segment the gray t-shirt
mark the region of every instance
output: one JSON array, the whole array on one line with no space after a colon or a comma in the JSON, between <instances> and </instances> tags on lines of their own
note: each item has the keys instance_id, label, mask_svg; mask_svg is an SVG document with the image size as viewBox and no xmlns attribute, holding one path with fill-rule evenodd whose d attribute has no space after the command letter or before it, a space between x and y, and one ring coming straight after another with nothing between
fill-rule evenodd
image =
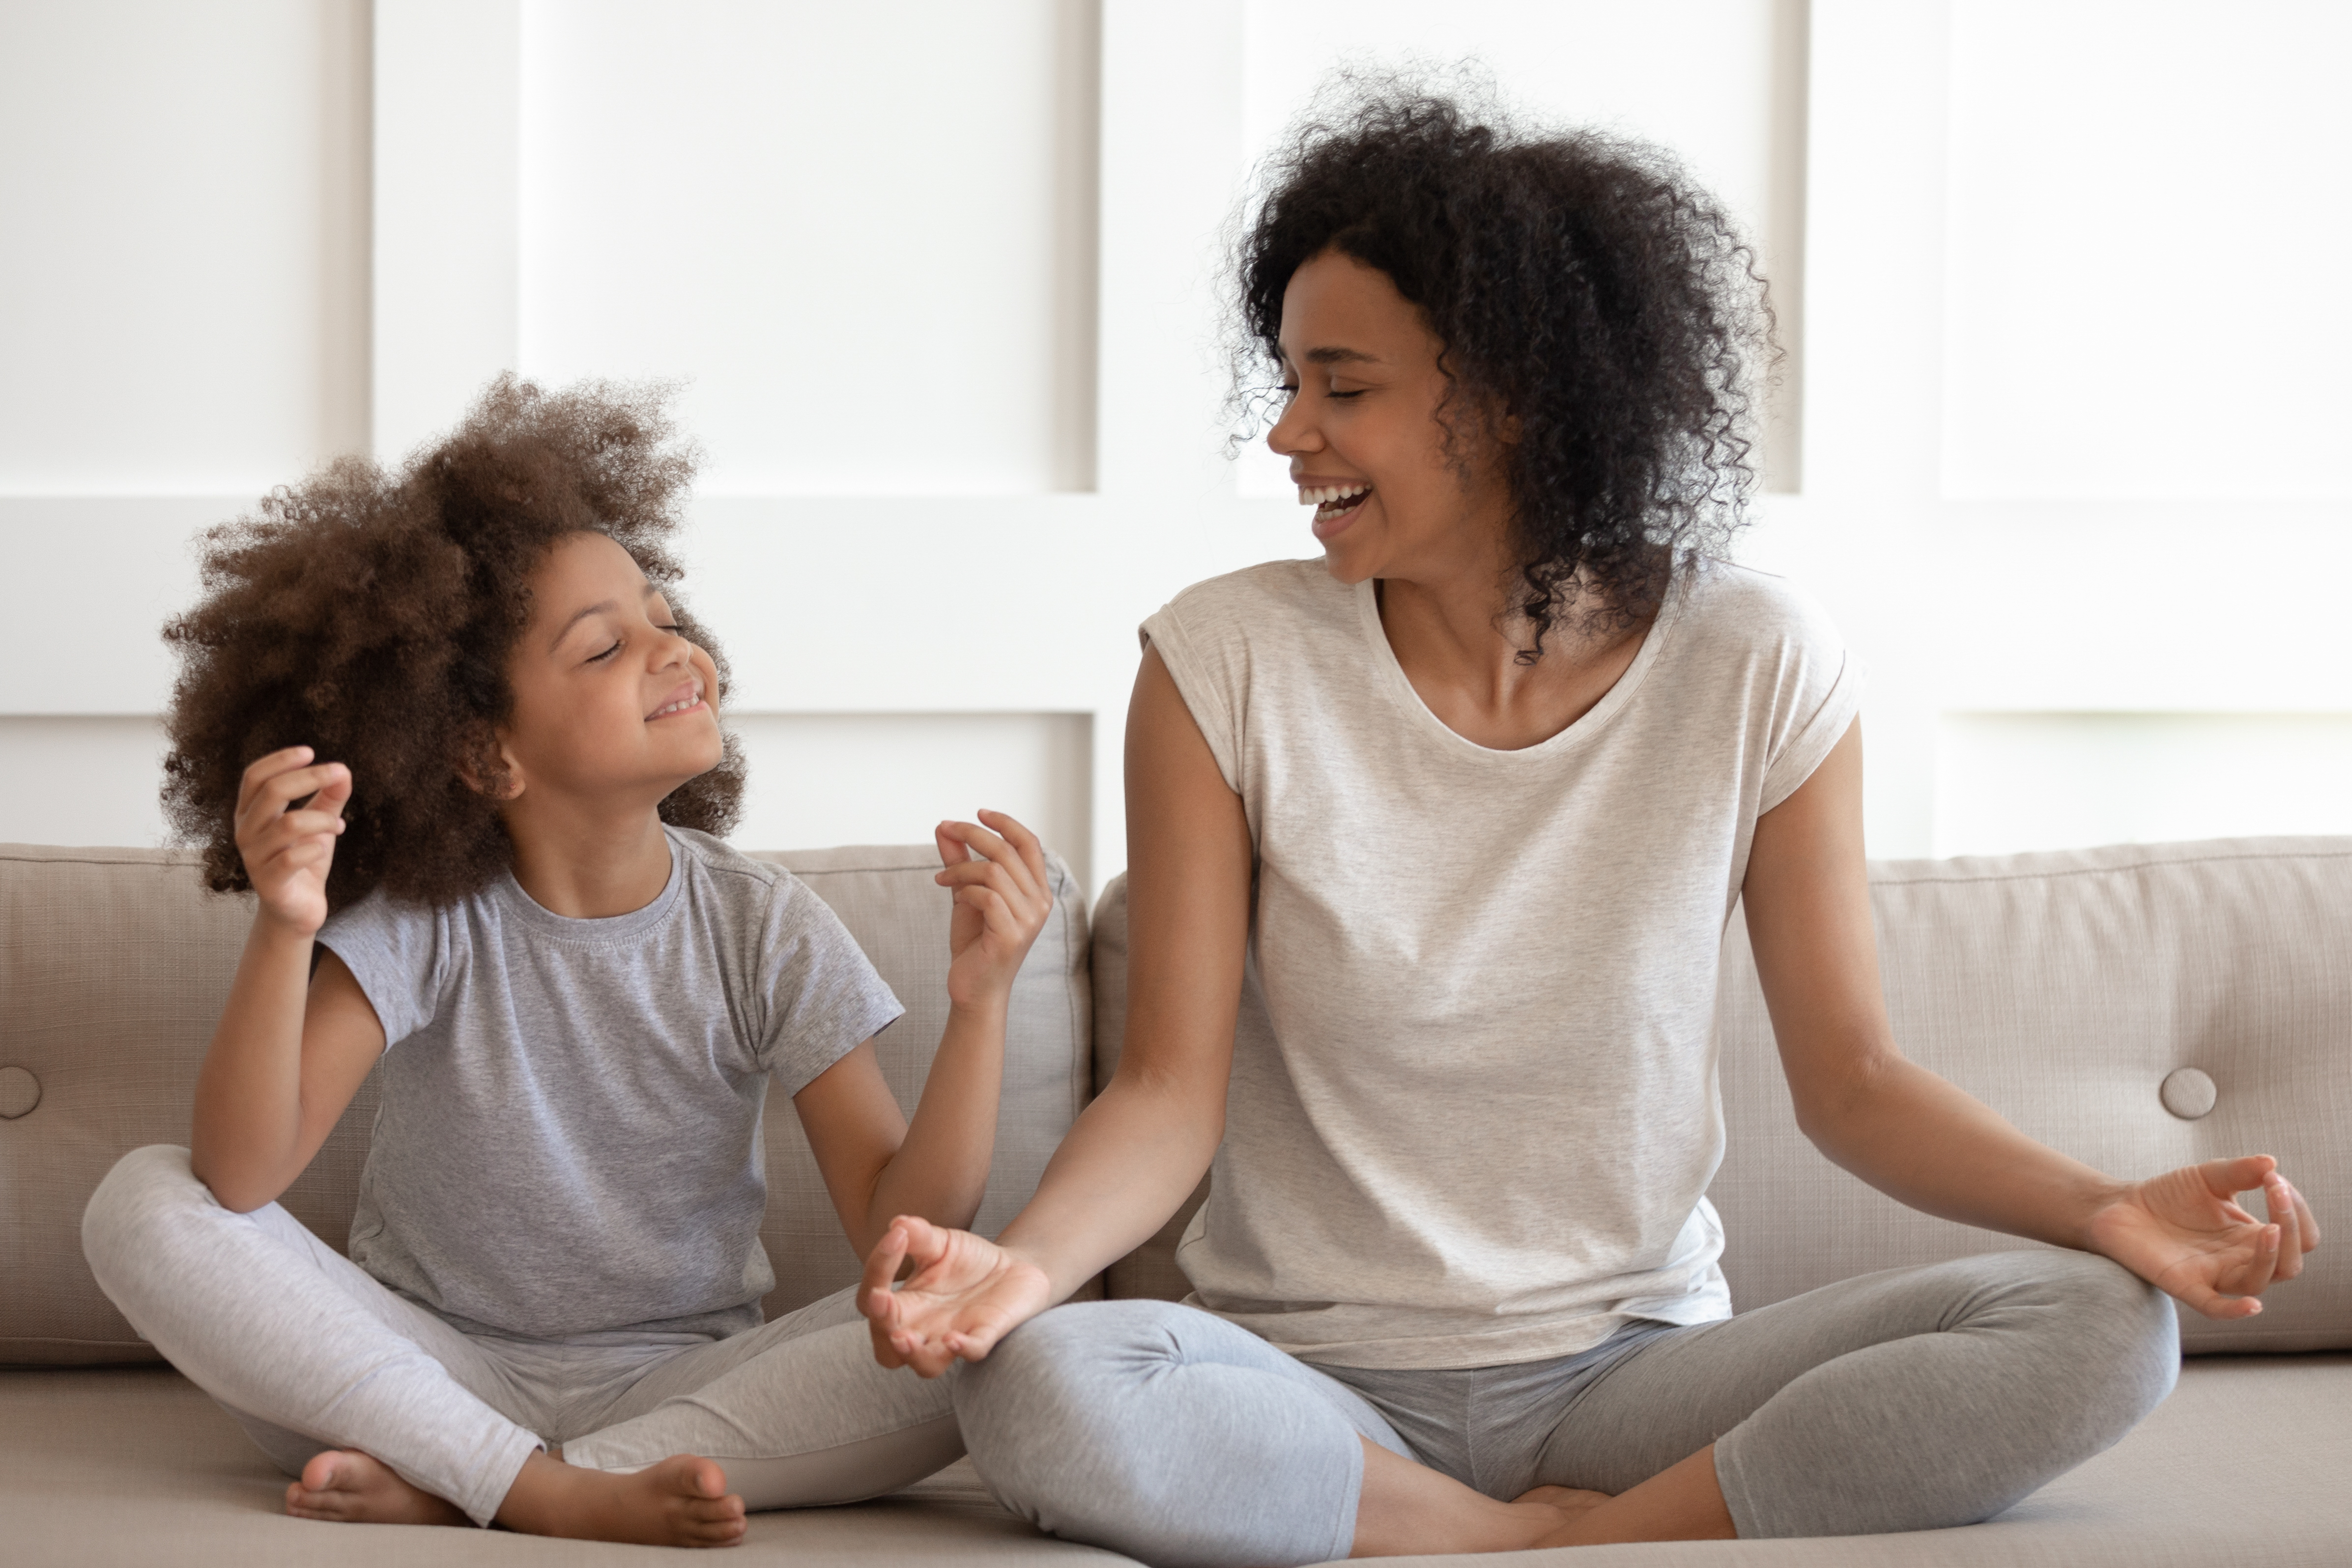
<instances>
[{"instance_id":1,"label":"gray t-shirt","mask_svg":"<svg viewBox=\"0 0 2352 1568\"><path fill-rule=\"evenodd\" d=\"M1636 1319L1688 1324L1729 1315L1717 1218L1703 1196L1721 1157L1723 1134L1712 1028L1719 946L1743 879L1756 819L1794 792L1844 732L1858 708L1859 684L1835 632L1811 603L1775 577L1719 564L1679 586L1616 686L1561 734L1524 750L1490 750L1450 730L1423 704L1388 646L1370 583L1348 587L1310 560L1270 563L1192 587L1144 624L1230 785L1242 798L1257 858L1255 903L1223 1143L1210 1196L1179 1248L1200 1303L1307 1360L1359 1367L1471 1367L1580 1353Z\"/></svg>"},{"instance_id":2,"label":"gray t-shirt","mask_svg":"<svg viewBox=\"0 0 2352 1568\"><path fill-rule=\"evenodd\" d=\"M462 1324L546 1338L629 1327L726 1334L757 1324L774 1275L759 1237L766 1201L761 1113L770 1081L793 1094L903 1010L829 906L782 868L749 859L708 835L670 828L671 877L654 903L625 915L587 920L561 917L532 901L510 875L446 907L401 904L376 893L333 915L319 935L357 977L390 1041L379 1069L381 1100L351 1234L350 1257L379 1281Z\"/></svg>"}]
</instances>

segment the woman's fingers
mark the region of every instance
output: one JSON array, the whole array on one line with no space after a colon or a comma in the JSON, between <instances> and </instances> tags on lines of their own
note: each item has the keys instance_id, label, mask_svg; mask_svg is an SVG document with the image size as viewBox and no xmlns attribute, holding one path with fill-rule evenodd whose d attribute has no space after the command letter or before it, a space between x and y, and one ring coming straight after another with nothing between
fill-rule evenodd
<instances>
[{"instance_id":1,"label":"woman's fingers","mask_svg":"<svg viewBox=\"0 0 2352 1568\"><path fill-rule=\"evenodd\" d=\"M2267 1154L2204 1162L2196 1168L2211 1195L2226 1202L2233 1200L2235 1194L2262 1187L2265 1180L2276 1168L2277 1161Z\"/></svg>"},{"instance_id":2,"label":"woman's fingers","mask_svg":"<svg viewBox=\"0 0 2352 1568\"><path fill-rule=\"evenodd\" d=\"M2234 1275L2216 1281L2231 1294L2251 1299L2259 1296L2273 1281L2280 1257L2280 1226L2264 1225L2252 1239L2251 1255L2234 1270Z\"/></svg>"},{"instance_id":3,"label":"woman's fingers","mask_svg":"<svg viewBox=\"0 0 2352 1568\"><path fill-rule=\"evenodd\" d=\"M2299 1187L2289 1183L2289 1191L2301 1236L2302 1249L2306 1252L2315 1249L2321 1239L2320 1228L2314 1214Z\"/></svg>"},{"instance_id":4,"label":"woman's fingers","mask_svg":"<svg viewBox=\"0 0 2352 1568\"><path fill-rule=\"evenodd\" d=\"M2263 1190L2266 1208L2277 1236L2275 1278L2285 1281L2295 1278L2301 1272L2303 1250L2300 1220L2295 1209L2290 1187L2284 1177L2274 1172L2266 1179Z\"/></svg>"}]
</instances>

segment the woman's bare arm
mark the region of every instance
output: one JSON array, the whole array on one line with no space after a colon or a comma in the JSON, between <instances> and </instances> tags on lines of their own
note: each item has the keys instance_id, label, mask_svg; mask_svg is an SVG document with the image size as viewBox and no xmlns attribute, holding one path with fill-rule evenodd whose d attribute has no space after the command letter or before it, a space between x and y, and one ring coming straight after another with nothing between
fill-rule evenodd
<instances>
[{"instance_id":1,"label":"woman's bare arm","mask_svg":"<svg viewBox=\"0 0 2352 1568\"><path fill-rule=\"evenodd\" d=\"M894 1227L870 1259L860 1303L875 1324L877 1356L934 1376L960 1355L978 1360L1010 1328L1066 1296L1161 1227L1196 1186L1221 1139L1247 935L1253 851L1241 800L1228 786L1159 654L1147 649L1129 708L1125 764L1129 828L1129 973L1127 1034L1117 1075L1083 1113L1050 1162L1034 1197L995 1242L915 1223ZM888 1284L909 1259L918 1270L900 1291Z\"/></svg>"},{"instance_id":2,"label":"woman's bare arm","mask_svg":"<svg viewBox=\"0 0 2352 1568\"><path fill-rule=\"evenodd\" d=\"M1758 822L1743 893L1751 943L1801 1131L1832 1160L1910 1207L1968 1224L2107 1254L2210 1315L2243 1316L2260 1309L2252 1300L2273 1278L2293 1278L2319 1233L2307 1207L2265 1156L2209 1162L2139 1183L2117 1180L2028 1137L1982 1103L1902 1055L1894 1039L1881 986L1862 840L1862 738L1858 720L1806 783ZM2261 1186L2279 1226L2258 1225L2231 1201L2231 1192Z\"/></svg>"}]
</instances>

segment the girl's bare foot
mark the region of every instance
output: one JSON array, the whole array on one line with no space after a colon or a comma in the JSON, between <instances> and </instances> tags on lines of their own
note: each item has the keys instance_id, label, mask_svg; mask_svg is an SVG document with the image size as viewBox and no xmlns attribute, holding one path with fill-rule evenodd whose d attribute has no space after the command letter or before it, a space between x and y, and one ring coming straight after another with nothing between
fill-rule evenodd
<instances>
[{"instance_id":1,"label":"girl's bare foot","mask_svg":"<svg viewBox=\"0 0 2352 1568\"><path fill-rule=\"evenodd\" d=\"M452 1503L411 1485L381 1461L358 1450L329 1450L313 1456L286 1492L286 1510L293 1517L331 1521L355 1522L467 1525L467 1517Z\"/></svg>"},{"instance_id":2,"label":"girl's bare foot","mask_svg":"<svg viewBox=\"0 0 2352 1568\"><path fill-rule=\"evenodd\" d=\"M724 1546L738 1543L746 1531L744 1502L740 1496L727 1495L724 1472L716 1462L690 1455L677 1455L635 1473L605 1472L572 1466L541 1451L531 1454L499 1507L497 1523L518 1531L570 1538L680 1546Z\"/></svg>"}]
</instances>

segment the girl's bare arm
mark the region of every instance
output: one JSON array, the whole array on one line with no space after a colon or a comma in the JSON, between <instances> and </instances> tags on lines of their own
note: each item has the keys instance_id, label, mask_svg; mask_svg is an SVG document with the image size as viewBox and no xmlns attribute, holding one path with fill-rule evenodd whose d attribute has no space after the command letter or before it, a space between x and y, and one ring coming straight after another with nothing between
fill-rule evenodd
<instances>
[{"instance_id":1,"label":"girl's bare arm","mask_svg":"<svg viewBox=\"0 0 2352 1568\"><path fill-rule=\"evenodd\" d=\"M1221 1140L1247 935L1253 851L1244 815L1158 654L1147 650L1129 710L1126 767L1129 819L1130 951L1129 1025L1118 1071L1055 1152L1031 1202L995 1241L919 1223L896 1224L870 1256L860 1303L874 1326L877 1357L935 1376L959 1356L979 1360L1005 1332L1067 1294L1158 1230L1193 1190ZM917 1270L900 1291L888 1287L908 1260Z\"/></svg>"},{"instance_id":2,"label":"girl's bare arm","mask_svg":"<svg viewBox=\"0 0 2352 1568\"><path fill-rule=\"evenodd\" d=\"M325 883L351 783L341 764L312 764L309 747L294 747L260 758L247 770L237 809L237 839L260 905L196 1085L192 1132L193 1170L225 1207L243 1213L279 1197L314 1156L384 1047L384 1030L348 968L330 951L310 974L314 938L326 915Z\"/></svg>"},{"instance_id":3,"label":"girl's bare arm","mask_svg":"<svg viewBox=\"0 0 2352 1568\"><path fill-rule=\"evenodd\" d=\"M847 1237L861 1256L871 1250L895 1218L904 1215L950 1227L970 1225L982 1202L993 1152L1011 989L1022 962L1053 910L1054 899L1042 844L1026 828L1004 813L982 811L982 823L947 822L935 831L944 867L936 878L955 894L950 925L950 1015L909 1126L882 1076L869 1040L823 1073L795 1095L795 1107Z\"/></svg>"}]
</instances>

